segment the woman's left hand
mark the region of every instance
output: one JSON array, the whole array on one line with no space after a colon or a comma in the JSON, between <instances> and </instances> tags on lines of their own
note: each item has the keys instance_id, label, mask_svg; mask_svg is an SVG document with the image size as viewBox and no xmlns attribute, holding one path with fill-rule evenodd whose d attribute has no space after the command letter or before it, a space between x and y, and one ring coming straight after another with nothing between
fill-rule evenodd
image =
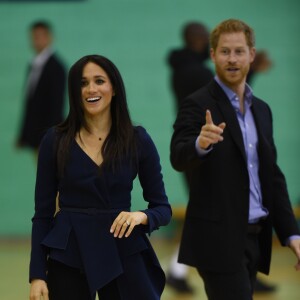
<instances>
[{"instance_id":1,"label":"woman's left hand","mask_svg":"<svg viewBox=\"0 0 300 300\"><path fill-rule=\"evenodd\" d=\"M130 212L122 211L116 218L113 223L111 227L110 232L114 234L114 237L117 237L122 238L125 233L125 237L129 236L136 225L140 225L141 224L145 225L148 223L148 219L147 215L143 212L139 211L135 212Z\"/></svg>"}]
</instances>

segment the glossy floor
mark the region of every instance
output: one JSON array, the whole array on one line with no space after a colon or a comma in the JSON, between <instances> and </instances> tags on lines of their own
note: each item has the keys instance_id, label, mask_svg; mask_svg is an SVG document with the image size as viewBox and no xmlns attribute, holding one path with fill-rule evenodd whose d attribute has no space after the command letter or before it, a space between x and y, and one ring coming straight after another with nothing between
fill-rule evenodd
<instances>
[{"instance_id":1,"label":"glossy floor","mask_svg":"<svg viewBox=\"0 0 300 300\"><path fill-rule=\"evenodd\" d=\"M269 276L259 275L260 279L264 282L277 285L276 291L271 293L255 293L254 300L300 300L300 271L296 272L294 266L296 263L296 258L289 248L279 246L277 241L274 241L273 255L272 260L271 272ZM191 295L180 295L167 285L163 294L162 300L207 300L204 290L202 281L195 270L196 269L190 268L188 279L195 290L195 294ZM161 262L164 269L167 270L170 256L174 248L174 244L166 241L153 241L153 244L159 256Z\"/></svg>"},{"instance_id":2,"label":"glossy floor","mask_svg":"<svg viewBox=\"0 0 300 300\"><path fill-rule=\"evenodd\" d=\"M29 240L23 241L18 240L16 241L0 241L0 300L15 300L28 299L29 286L28 281L28 268L30 248ZM272 267L270 277L262 277L263 280L277 285L276 292L268 294L255 294L254 300L300 300L300 272L296 272L293 267L296 261L294 256L289 249L280 247L275 243L273 254ZM185 295L180 295L174 292L170 287L166 286L161 300L207 300L204 293L202 281L197 274L194 269L190 268L189 275L189 282L195 289L195 293L193 296ZM175 246L174 242L167 240L160 240L152 239L152 242L163 267L166 270Z\"/></svg>"}]
</instances>

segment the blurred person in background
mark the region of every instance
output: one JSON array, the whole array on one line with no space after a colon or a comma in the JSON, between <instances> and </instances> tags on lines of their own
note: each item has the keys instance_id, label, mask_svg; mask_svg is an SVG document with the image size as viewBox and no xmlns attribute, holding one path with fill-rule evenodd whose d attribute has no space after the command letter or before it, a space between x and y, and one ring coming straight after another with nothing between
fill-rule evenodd
<instances>
[{"instance_id":1,"label":"blurred person in background","mask_svg":"<svg viewBox=\"0 0 300 300\"><path fill-rule=\"evenodd\" d=\"M185 97L199 89L213 79L213 73L206 64L209 58L209 32L205 25L199 22L189 22L183 27L182 36L184 45L182 48L171 50L168 56L168 62L171 69L171 87L174 94L176 113L177 113L180 106ZM180 293L193 293L193 288L188 282L188 266L177 263L179 245L172 255L168 269L167 278L167 284ZM188 187L188 172L184 172L185 185Z\"/></svg>"},{"instance_id":2,"label":"blurred person in background","mask_svg":"<svg viewBox=\"0 0 300 300\"><path fill-rule=\"evenodd\" d=\"M68 82L70 111L66 120L46 133L41 144L38 159L35 195L35 213L33 218L30 275L31 287L30 300L45 299L60 300L64 299L81 300L95 299L97 292L100 300L131 300L136 299L159 300L165 285L165 275L146 235L169 223L172 213L165 191L158 152L150 136L142 126L133 126L129 113L123 80L116 66L108 59L99 55L89 55L81 58L70 69ZM134 181L138 176L148 208L137 211L131 211L131 193ZM59 194L60 209L55 216L57 191Z\"/></svg>"},{"instance_id":3,"label":"blurred person in background","mask_svg":"<svg viewBox=\"0 0 300 300\"><path fill-rule=\"evenodd\" d=\"M211 47L211 57L215 65L216 75L213 81L185 99L180 107L175 123L171 144L171 162L174 168L179 171L189 170L189 198L179 253L179 262L194 266L204 281L205 290L209 300L247 300L252 299L257 271L268 274L270 269L273 227L283 247L288 245L298 258L294 269L300 270L300 233L289 198L285 178L277 163L276 147L273 138L273 125L271 110L267 104L253 95L252 89L246 83L247 74L255 57L255 41L253 29L240 20L230 19L222 22L213 30L210 37Z\"/></svg>"},{"instance_id":4,"label":"blurred person in background","mask_svg":"<svg viewBox=\"0 0 300 300\"><path fill-rule=\"evenodd\" d=\"M247 75L246 82L249 84L253 84L254 79L257 74L266 72L271 68L272 64L272 62L267 51L265 50L257 50L255 56L254 61L251 63L250 68L250 69Z\"/></svg>"},{"instance_id":5,"label":"blurred person in background","mask_svg":"<svg viewBox=\"0 0 300 300\"><path fill-rule=\"evenodd\" d=\"M59 123L63 120L64 110L66 78L66 73L64 65L57 55L56 55L52 46L53 41L53 37L51 25L45 21L36 21L30 27L30 39L35 55L31 63L27 74L24 107L22 113L23 113L17 140L16 145L17 149L26 147L32 149L36 156L38 151L41 140L48 128Z\"/></svg>"},{"instance_id":6,"label":"blurred person in background","mask_svg":"<svg viewBox=\"0 0 300 300\"><path fill-rule=\"evenodd\" d=\"M199 22L189 22L183 27L182 36L184 45L182 48L171 50L168 56L168 63L171 69L171 87L175 97L176 113L185 97L194 92L209 82L213 77L213 73L207 65L209 57L209 32L206 26Z\"/></svg>"}]
</instances>

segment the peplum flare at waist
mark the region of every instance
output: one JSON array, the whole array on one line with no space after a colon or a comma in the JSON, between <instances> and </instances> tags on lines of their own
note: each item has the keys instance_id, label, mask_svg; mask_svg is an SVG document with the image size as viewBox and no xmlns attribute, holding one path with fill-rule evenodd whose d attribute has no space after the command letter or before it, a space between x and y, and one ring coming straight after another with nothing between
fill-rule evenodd
<instances>
[{"instance_id":1,"label":"peplum flare at waist","mask_svg":"<svg viewBox=\"0 0 300 300\"><path fill-rule=\"evenodd\" d=\"M81 269L86 275L90 290L92 294L123 273L122 260L131 255L150 248L154 261L157 260L150 243L144 232L140 226L136 226L131 234L128 238L115 238L110 231L111 225L117 213L109 213L89 214L69 212L62 210L56 215L52 229L43 240L41 244L49 248L49 256L53 259L57 260L69 266Z\"/></svg>"}]
</instances>

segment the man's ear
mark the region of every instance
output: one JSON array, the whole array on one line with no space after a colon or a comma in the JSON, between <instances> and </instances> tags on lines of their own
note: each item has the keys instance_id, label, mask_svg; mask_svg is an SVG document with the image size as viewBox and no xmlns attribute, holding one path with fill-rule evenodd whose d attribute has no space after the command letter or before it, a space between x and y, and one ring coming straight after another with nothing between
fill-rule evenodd
<instances>
[{"instance_id":1,"label":"man's ear","mask_svg":"<svg viewBox=\"0 0 300 300\"><path fill-rule=\"evenodd\" d=\"M212 61L215 62L215 52L213 48L210 48L210 56Z\"/></svg>"},{"instance_id":2,"label":"man's ear","mask_svg":"<svg viewBox=\"0 0 300 300\"><path fill-rule=\"evenodd\" d=\"M254 47L250 48L250 57L251 63L254 61L256 53L256 49L257 48Z\"/></svg>"}]
</instances>

